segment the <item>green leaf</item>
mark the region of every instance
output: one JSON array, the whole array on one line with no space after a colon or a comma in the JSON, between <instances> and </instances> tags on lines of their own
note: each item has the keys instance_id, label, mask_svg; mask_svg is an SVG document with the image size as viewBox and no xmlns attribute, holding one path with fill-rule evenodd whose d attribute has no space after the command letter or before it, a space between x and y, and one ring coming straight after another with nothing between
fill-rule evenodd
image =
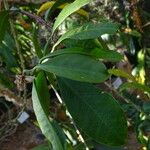
<instances>
[{"instance_id":1,"label":"green leaf","mask_svg":"<svg viewBox=\"0 0 150 150\"><path fill-rule=\"evenodd\" d=\"M65 141L67 141L65 133L64 133L62 128L59 126L57 122L53 120L52 124L55 130L55 131L61 142L61 143L63 146L65 150L68 148L66 148L67 146L67 142Z\"/></svg>"},{"instance_id":2,"label":"green leaf","mask_svg":"<svg viewBox=\"0 0 150 150\"><path fill-rule=\"evenodd\" d=\"M96 48L92 50L90 54L92 55L90 56L95 56L96 58L100 58L105 60L114 62L121 61L123 58L123 56L119 53L115 51L110 50L106 50L98 48Z\"/></svg>"},{"instance_id":3,"label":"green leaf","mask_svg":"<svg viewBox=\"0 0 150 150\"><path fill-rule=\"evenodd\" d=\"M91 39L97 38L104 34L114 34L118 29L118 24L109 22L105 22L101 23L96 23L98 24L89 23L79 27L77 27L68 31L60 37L58 41L57 41L53 47L54 50L57 45L58 45L64 40L69 38L72 39L80 40Z\"/></svg>"},{"instance_id":4,"label":"green leaf","mask_svg":"<svg viewBox=\"0 0 150 150\"><path fill-rule=\"evenodd\" d=\"M133 82L130 83L128 82L123 84L119 87L120 92L121 91L125 89L129 89L132 88L133 89L137 89L142 91L147 92L150 94L150 88L147 86L139 83Z\"/></svg>"},{"instance_id":5,"label":"green leaf","mask_svg":"<svg viewBox=\"0 0 150 150\"><path fill-rule=\"evenodd\" d=\"M46 78L45 80L44 73L42 72L40 72L37 77L34 81L33 85L32 94L33 107L37 120L42 131L42 132L51 143L54 150L63 150L63 146L62 146L58 136L50 121L48 117L48 112L49 104L48 104L50 99L49 98L49 93L48 88L46 82Z\"/></svg>"},{"instance_id":6,"label":"green leaf","mask_svg":"<svg viewBox=\"0 0 150 150\"><path fill-rule=\"evenodd\" d=\"M46 62L38 65L35 67L45 71L53 73L59 76L64 77L75 80L80 81L86 82L97 83L105 81L109 76L105 67L103 63L92 58L88 56L77 54L65 54L57 56L53 58L52 58Z\"/></svg>"},{"instance_id":7,"label":"green leaf","mask_svg":"<svg viewBox=\"0 0 150 150\"><path fill-rule=\"evenodd\" d=\"M65 79L61 77L58 81L62 96L65 103L74 121L79 128L81 130L90 137L97 141L97 142L112 146L119 146L124 144L127 133L127 124L124 113L120 106L114 98L110 95L101 91L97 88L92 85L93 84L79 82Z\"/></svg>"},{"instance_id":8,"label":"green leaf","mask_svg":"<svg viewBox=\"0 0 150 150\"><path fill-rule=\"evenodd\" d=\"M90 56L94 58L100 58L106 60L116 62L114 61L119 61L124 58L123 57L120 53L114 51L101 49L99 48L89 49L89 50L77 47L72 47L74 48L69 48L57 50L52 53L50 53L42 58L41 58L40 62L44 60L45 59L56 56L66 54L80 54Z\"/></svg>"},{"instance_id":9,"label":"green leaf","mask_svg":"<svg viewBox=\"0 0 150 150\"><path fill-rule=\"evenodd\" d=\"M15 48L15 44L13 39L9 33L8 35L7 31L5 34L4 41L5 42L1 43L0 48L0 55L2 58L2 59L6 64L8 68L17 67L17 64L16 59L14 55L14 51L13 51Z\"/></svg>"},{"instance_id":10,"label":"green leaf","mask_svg":"<svg viewBox=\"0 0 150 150\"><path fill-rule=\"evenodd\" d=\"M81 47L79 48L89 49L87 50L95 48L100 48L100 45L97 41L97 39L93 39L81 40L69 39L64 40L62 43L66 48Z\"/></svg>"},{"instance_id":11,"label":"green leaf","mask_svg":"<svg viewBox=\"0 0 150 150\"><path fill-rule=\"evenodd\" d=\"M4 38L6 30L9 28L9 12L7 11L0 11L0 44Z\"/></svg>"},{"instance_id":12,"label":"green leaf","mask_svg":"<svg viewBox=\"0 0 150 150\"><path fill-rule=\"evenodd\" d=\"M136 80L135 77L129 74L122 70L118 69L108 69L108 72L113 75L121 77L123 77L132 81L135 81Z\"/></svg>"},{"instance_id":13,"label":"green leaf","mask_svg":"<svg viewBox=\"0 0 150 150\"><path fill-rule=\"evenodd\" d=\"M129 32L130 35L140 38L142 36L141 33L135 30L131 30L133 31Z\"/></svg>"},{"instance_id":14,"label":"green leaf","mask_svg":"<svg viewBox=\"0 0 150 150\"><path fill-rule=\"evenodd\" d=\"M67 17L73 13L78 10L85 5L91 2L93 0L75 0L74 2L68 5L61 11L56 20L53 27L53 34L58 27Z\"/></svg>"},{"instance_id":15,"label":"green leaf","mask_svg":"<svg viewBox=\"0 0 150 150\"><path fill-rule=\"evenodd\" d=\"M73 2L75 0L57 0L51 8L50 8L48 13L46 17L47 18L60 6L63 4Z\"/></svg>"},{"instance_id":16,"label":"green leaf","mask_svg":"<svg viewBox=\"0 0 150 150\"><path fill-rule=\"evenodd\" d=\"M33 45L35 49L35 51L38 57L40 58L44 55L43 54L41 50L41 47L39 43L38 35L36 27L36 25L33 25L33 33L32 37Z\"/></svg>"},{"instance_id":17,"label":"green leaf","mask_svg":"<svg viewBox=\"0 0 150 150\"><path fill-rule=\"evenodd\" d=\"M14 83L9 79L11 77L9 77L5 74L0 72L0 87L1 85L8 88L13 88L14 87Z\"/></svg>"},{"instance_id":18,"label":"green leaf","mask_svg":"<svg viewBox=\"0 0 150 150\"><path fill-rule=\"evenodd\" d=\"M147 101L143 103L143 105L142 109L143 109L145 113L150 114L150 101Z\"/></svg>"},{"instance_id":19,"label":"green leaf","mask_svg":"<svg viewBox=\"0 0 150 150\"><path fill-rule=\"evenodd\" d=\"M33 150L52 150L52 148L50 148L50 146L46 144L42 144L37 146L33 148L31 149Z\"/></svg>"},{"instance_id":20,"label":"green leaf","mask_svg":"<svg viewBox=\"0 0 150 150\"><path fill-rule=\"evenodd\" d=\"M73 48L69 48L57 50L52 53L50 53L47 55L41 58L40 61L41 62L45 59L55 57L60 55L69 54L81 54L90 56L88 53L84 52L84 49L79 47L75 47Z\"/></svg>"}]
</instances>

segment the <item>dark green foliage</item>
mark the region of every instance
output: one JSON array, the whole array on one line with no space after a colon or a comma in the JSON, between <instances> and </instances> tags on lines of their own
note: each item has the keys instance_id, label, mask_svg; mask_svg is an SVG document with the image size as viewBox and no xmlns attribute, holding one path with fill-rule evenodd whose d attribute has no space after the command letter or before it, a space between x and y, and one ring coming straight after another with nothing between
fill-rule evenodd
<instances>
[{"instance_id":1,"label":"dark green foliage","mask_svg":"<svg viewBox=\"0 0 150 150\"><path fill-rule=\"evenodd\" d=\"M9 11L0 11L0 45L1 43L4 38L6 30L9 29Z\"/></svg>"},{"instance_id":2,"label":"dark green foliage","mask_svg":"<svg viewBox=\"0 0 150 150\"><path fill-rule=\"evenodd\" d=\"M120 107L120 106L112 96L99 90L92 85L87 83L77 82L69 80L62 78L61 78L57 81L59 81L59 86L61 90L62 96L65 103L75 122L79 128L80 129L88 135L98 142L113 146L119 146L123 144L124 144L126 138L127 124L123 111Z\"/></svg>"},{"instance_id":3,"label":"dark green foliage","mask_svg":"<svg viewBox=\"0 0 150 150\"><path fill-rule=\"evenodd\" d=\"M128 10L124 7L125 3L119 1L115 2L114 1L104 5L100 2L89 0L58 0L39 4L33 4L24 6L17 3L17 7L10 4L11 11L0 11L0 88L9 88L6 90L12 90L10 93L15 91L14 95L20 93L21 100L31 95L31 87L32 89L32 99L34 112L40 128L48 141L48 144L37 147L33 149L38 150L42 149L49 150L84 150L88 147L90 150L100 145L101 149L112 149L119 150L124 149L127 139L127 120L131 130L135 130L138 141L149 150L150 112L150 105L149 101L150 95L150 81L149 77L150 59L150 50L145 38L148 37L148 31L149 24L147 20L149 16L147 11L144 19L144 24L140 27L133 25L134 19L133 12L139 7L136 3L133 7L131 2L132 9ZM47 7L40 13L36 14L41 6ZM60 14L55 13L59 6ZM27 89L22 88L20 91L20 86L27 87ZM121 14L118 10L125 10ZM30 85L33 79L33 87ZM100 12L106 9L107 12ZM85 18L79 15L87 16ZM109 21L107 18L113 18ZM6 98L7 94L2 96ZM143 32L138 29L142 28Z\"/></svg>"}]
</instances>

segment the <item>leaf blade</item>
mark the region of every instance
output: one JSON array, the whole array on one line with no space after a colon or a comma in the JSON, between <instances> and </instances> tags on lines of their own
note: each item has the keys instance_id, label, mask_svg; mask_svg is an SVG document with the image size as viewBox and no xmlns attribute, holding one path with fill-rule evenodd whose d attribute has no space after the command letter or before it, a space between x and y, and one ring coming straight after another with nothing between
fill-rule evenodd
<instances>
[{"instance_id":1,"label":"leaf blade","mask_svg":"<svg viewBox=\"0 0 150 150\"><path fill-rule=\"evenodd\" d=\"M77 54L65 54L57 56L53 58L52 58L46 62L38 65L37 64L36 68L42 69L42 70L56 74L56 75L68 78L74 80L86 82L97 83L105 81L109 76L106 69L104 64L103 63L92 58L88 56Z\"/></svg>"},{"instance_id":2,"label":"leaf blade","mask_svg":"<svg viewBox=\"0 0 150 150\"><path fill-rule=\"evenodd\" d=\"M108 72L113 75L121 77L128 79L132 81L136 81L135 77L134 76L129 74L122 70L118 69L108 69Z\"/></svg>"},{"instance_id":3,"label":"leaf blade","mask_svg":"<svg viewBox=\"0 0 150 150\"><path fill-rule=\"evenodd\" d=\"M81 0L83 1L79 0L75 0L74 2L66 6L61 12L57 18L54 24L52 32L54 33L55 31L62 22L70 15L74 12L78 10L82 7L90 2L92 0Z\"/></svg>"},{"instance_id":4,"label":"leaf blade","mask_svg":"<svg viewBox=\"0 0 150 150\"><path fill-rule=\"evenodd\" d=\"M60 44L63 40L70 38L71 39L81 40L92 39L100 37L102 35L107 33L108 34L114 34L118 29L118 24L109 22L101 22L103 23L91 24L93 23L84 24L83 26L77 27L68 31L60 37L58 41L57 41L53 47L54 50L56 46Z\"/></svg>"},{"instance_id":5,"label":"leaf blade","mask_svg":"<svg viewBox=\"0 0 150 150\"><path fill-rule=\"evenodd\" d=\"M4 38L6 30L8 29L9 25L9 12L7 11L0 11L0 44Z\"/></svg>"},{"instance_id":6,"label":"leaf blade","mask_svg":"<svg viewBox=\"0 0 150 150\"><path fill-rule=\"evenodd\" d=\"M123 144L126 137L127 126L125 117L122 110L119 105L115 100L115 99L108 94L105 93L96 88L92 85L87 83L83 83L69 80L63 78L59 78L59 85L63 99L69 111L78 127L82 130L89 136L96 140L97 142L105 144L112 146L119 146Z\"/></svg>"},{"instance_id":7,"label":"leaf blade","mask_svg":"<svg viewBox=\"0 0 150 150\"><path fill-rule=\"evenodd\" d=\"M53 148L57 150L63 150L63 146L62 146L56 133L49 119L48 118L48 107L47 103L49 96L48 90L46 85L46 81L43 72L41 72L33 83L32 94L33 108L37 119L40 127L42 131L42 132L46 137L52 144ZM43 88L45 89L44 94L43 92ZM42 88L42 92L41 90Z\"/></svg>"},{"instance_id":8,"label":"leaf blade","mask_svg":"<svg viewBox=\"0 0 150 150\"><path fill-rule=\"evenodd\" d=\"M89 50L78 47L71 47L73 48L68 48L57 50L52 53L50 53L47 55L41 58L40 62L44 60L45 59L60 55L67 54L78 54L90 56L94 58L98 58L103 59L109 61L118 62L116 61L121 61L123 58L123 56L119 53L115 51L110 50L106 50L99 48L89 49Z\"/></svg>"}]
</instances>

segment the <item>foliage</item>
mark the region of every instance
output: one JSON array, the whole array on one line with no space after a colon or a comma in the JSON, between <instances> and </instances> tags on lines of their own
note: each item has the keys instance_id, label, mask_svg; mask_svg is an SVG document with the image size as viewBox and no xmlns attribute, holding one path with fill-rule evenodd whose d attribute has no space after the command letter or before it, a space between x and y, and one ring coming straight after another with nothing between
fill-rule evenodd
<instances>
[{"instance_id":1,"label":"foliage","mask_svg":"<svg viewBox=\"0 0 150 150\"><path fill-rule=\"evenodd\" d=\"M148 134L149 116L150 111L149 106L150 89L149 86L149 77L147 73L149 70L149 50L147 45L142 43L142 39L146 38L144 29L141 29L140 24L136 25L137 21L135 22L129 17L128 13L134 13L124 9L125 13L123 22L110 17L109 19L105 18L99 21L93 17L91 9L94 1L90 0L60 0L48 2L41 4L34 4L30 6L25 6L19 5L8 10L8 3L4 0L4 4L5 10L0 12L0 58L3 70L0 73L0 87L6 87L10 89L16 88L19 92L19 87L23 87L22 97L26 101L28 92L26 88L29 83L27 83L27 77L34 78L32 85L32 99L34 112L40 128L42 132L48 140L49 145L41 145L33 149L75 150L82 146L84 150L93 148L98 144L103 144L110 147L117 147L118 149L126 143L127 139L127 129L131 126L135 129L137 137L142 146L148 149L150 138ZM7 79L11 73L14 76L20 74L25 79L14 88L13 79ZM117 83L112 81L119 78L123 84L117 89L115 89ZM57 104L56 108L59 112L58 114L52 111L54 100ZM53 90L57 98L57 101L52 96ZM121 3L116 2L120 9ZM102 84L105 88L99 88ZM97 17L100 17L97 12ZM3 74L7 72L6 76Z\"/></svg>"}]
</instances>

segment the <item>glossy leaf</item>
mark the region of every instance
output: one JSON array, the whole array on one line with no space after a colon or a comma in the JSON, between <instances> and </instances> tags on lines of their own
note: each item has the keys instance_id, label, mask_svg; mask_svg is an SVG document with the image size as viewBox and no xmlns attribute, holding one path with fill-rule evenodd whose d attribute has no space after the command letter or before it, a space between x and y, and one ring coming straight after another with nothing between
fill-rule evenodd
<instances>
[{"instance_id":1,"label":"glossy leaf","mask_svg":"<svg viewBox=\"0 0 150 150\"><path fill-rule=\"evenodd\" d=\"M82 7L92 1L90 0L81 0L83 1L79 0L75 0L74 2L68 5L61 11L56 20L53 27L53 34L54 32L63 21L70 15L78 10Z\"/></svg>"},{"instance_id":2,"label":"glossy leaf","mask_svg":"<svg viewBox=\"0 0 150 150\"><path fill-rule=\"evenodd\" d=\"M60 37L60 38L55 44L53 47L53 49L58 45L64 40L69 38L72 39L80 40L91 39L97 38L104 34L114 34L118 29L118 24L109 22L102 22L104 23L99 23L95 24L89 23L79 27L72 29L68 31Z\"/></svg>"},{"instance_id":3,"label":"glossy leaf","mask_svg":"<svg viewBox=\"0 0 150 150\"><path fill-rule=\"evenodd\" d=\"M88 83L79 82L62 78L61 77L58 81L62 96L65 103L74 121L79 128L81 130L90 137L97 141L97 142L105 144L112 146L119 146L123 144L124 144L127 132L127 125L125 117L123 111L120 106L114 98L110 95L99 90L99 89Z\"/></svg>"},{"instance_id":4,"label":"glossy leaf","mask_svg":"<svg viewBox=\"0 0 150 150\"><path fill-rule=\"evenodd\" d=\"M53 149L58 150L63 150L63 146L62 146L58 136L48 117L49 99L49 93L45 78L43 72L41 72L37 77L34 82L33 85L32 94L33 108L38 122L41 130L42 130L42 132L51 143L53 148Z\"/></svg>"},{"instance_id":5,"label":"glossy leaf","mask_svg":"<svg viewBox=\"0 0 150 150\"><path fill-rule=\"evenodd\" d=\"M77 54L63 54L50 59L47 62L37 65L36 68L42 69L42 70L53 73L59 76L64 77L75 80L80 81L95 83L97 83L105 81L109 77L106 69L103 63L92 58L88 56Z\"/></svg>"},{"instance_id":6,"label":"glossy leaf","mask_svg":"<svg viewBox=\"0 0 150 150\"><path fill-rule=\"evenodd\" d=\"M7 11L0 11L0 44L4 38L6 30L9 28L9 12Z\"/></svg>"},{"instance_id":7,"label":"glossy leaf","mask_svg":"<svg viewBox=\"0 0 150 150\"><path fill-rule=\"evenodd\" d=\"M55 1L49 1L47 2L46 2L40 6L40 7L37 12L37 15L41 15L40 14L48 9L54 5Z\"/></svg>"}]
</instances>

